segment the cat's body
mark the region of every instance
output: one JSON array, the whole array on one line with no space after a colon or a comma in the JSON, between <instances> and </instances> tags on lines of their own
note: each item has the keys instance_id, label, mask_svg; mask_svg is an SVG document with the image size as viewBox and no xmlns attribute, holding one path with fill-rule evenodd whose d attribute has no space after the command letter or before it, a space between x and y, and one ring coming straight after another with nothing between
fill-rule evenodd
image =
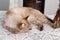
<instances>
[{"instance_id":1,"label":"cat's body","mask_svg":"<svg viewBox=\"0 0 60 40\"><path fill-rule=\"evenodd\" d=\"M21 7L19 8L13 8L7 11L6 15L7 17L4 22L5 22L4 25L4 27L10 31L15 32L17 30L18 32L17 28L18 29L20 30L18 31L22 30L26 31L24 30L30 30L31 28L32 27L28 24L34 24L38 25L38 27L41 31L43 28L43 23L51 25L51 27L55 28L57 26L55 25L56 23L57 22L53 23L50 21L49 21L47 17L39 11L35 9L27 7ZM9 30L9 28L10 28L10 29Z\"/></svg>"}]
</instances>

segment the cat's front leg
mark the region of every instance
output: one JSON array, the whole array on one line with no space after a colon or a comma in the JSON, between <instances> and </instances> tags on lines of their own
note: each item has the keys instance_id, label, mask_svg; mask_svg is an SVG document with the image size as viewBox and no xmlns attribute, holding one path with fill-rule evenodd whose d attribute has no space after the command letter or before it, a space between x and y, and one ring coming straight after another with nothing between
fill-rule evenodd
<instances>
[{"instance_id":1,"label":"cat's front leg","mask_svg":"<svg viewBox=\"0 0 60 40\"><path fill-rule=\"evenodd\" d=\"M37 20L38 29L41 31L43 30L43 25L42 21Z\"/></svg>"},{"instance_id":2,"label":"cat's front leg","mask_svg":"<svg viewBox=\"0 0 60 40\"><path fill-rule=\"evenodd\" d=\"M38 26L38 28L41 32L43 29L43 23L39 20L33 15L30 15L27 20L29 23L30 24L37 24Z\"/></svg>"}]
</instances>

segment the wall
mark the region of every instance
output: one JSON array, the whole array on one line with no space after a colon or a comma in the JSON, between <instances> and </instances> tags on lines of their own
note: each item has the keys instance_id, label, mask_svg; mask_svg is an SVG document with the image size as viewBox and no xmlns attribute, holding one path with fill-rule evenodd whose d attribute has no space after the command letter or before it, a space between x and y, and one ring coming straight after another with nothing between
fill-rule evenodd
<instances>
[{"instance_id":1,"label":"wall","mask_svg":"<svg viewBox=\"0 0 60 40\"><path fill-rule=\"evenodd\" d=\"M9 8L19 7L23 6L23 0L10 0L10 4Z\"/></svg>"},{"instance_id":2,"label":"wall","mask_svg":"<svg viewBox=\"0 0 60 40\"><path fill-rule=\"evenodd\" d=\"M55 15L56 14L56 11L58 7L59 0L45 0L45 11L44 11L45 15ZM0 0L0 10L7 10L8 9L8 5L9 5L9 8L13 8L13 7L19 7L19 6L23 6L23 0L10 0L10 2L9 2L9 0ZM10 4L9 4L10 3Z\"/></svg>"},{"instance_id":3,"label":"wall","mask_svg":"<svg viewBox=\"0 0 60 40\"><path fill-rule=\"evenodd\" d=\"M0 0L0 10L2 11L3 10L7 10L9 7L9 0Z\"/></svg>"},{"instance_id":4,"label":"wall","mask_svg":"<svg viewBox=\"0 0 60 40\"><path fill-rule=\"evenodd\" d=\"M45 0L45 12L44 10L45 15L55 15L56 13L57 7L58 9L59 0Z\"/></svg>"}]
</instances>

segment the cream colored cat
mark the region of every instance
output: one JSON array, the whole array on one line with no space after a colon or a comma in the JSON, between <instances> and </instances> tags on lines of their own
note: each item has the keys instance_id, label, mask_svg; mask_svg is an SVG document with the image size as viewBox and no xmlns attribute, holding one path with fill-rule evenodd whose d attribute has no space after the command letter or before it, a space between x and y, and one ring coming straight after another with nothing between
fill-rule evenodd
<instances>
[{"instance_id":1,"label":"cream colored cat","mask_svg":"<svg viewBox=\"0 0 60 40\"><path fill-rule=\"evenodd\" d=\"M4 21L4 25L3 23L4 27L5 28L14 33L18 32L19 31L27 31L32 29L31 25L29 24L36 24L38 26L39 30L42 30L43 28L43 23L50 25L51 25L51 27L55 28L56 26L56 22L52 23L44 14L37 10L32 8L26 7L21 7L17 8L13 8L7 11L6 15L6 19Z\"/></svg>"}]
</instances>

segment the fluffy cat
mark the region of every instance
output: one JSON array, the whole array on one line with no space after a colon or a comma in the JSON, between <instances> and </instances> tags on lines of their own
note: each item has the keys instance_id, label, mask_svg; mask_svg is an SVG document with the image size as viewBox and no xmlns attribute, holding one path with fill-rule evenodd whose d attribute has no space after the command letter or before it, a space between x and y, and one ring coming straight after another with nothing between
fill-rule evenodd
<instances>
[{"instance_id":1,"label":"fluffy cat","mask_svg":"<svg viewBox=\"0 0 60 40\"><path fill-rule=\"evenodd\" d=\"M36 24L37 25L39 30L43 30L43 23L50 25L52 28L56 28L56 22L51 22L51 20L42 13L39 11L35 9L28 7L20 7L18 8L13 8L7 11L5 20L4 21L3 27L7 29L13 33L16 33L20 31L27 31L32 29L31 25L29 24Z\"/></svg>"}]
</instances>

